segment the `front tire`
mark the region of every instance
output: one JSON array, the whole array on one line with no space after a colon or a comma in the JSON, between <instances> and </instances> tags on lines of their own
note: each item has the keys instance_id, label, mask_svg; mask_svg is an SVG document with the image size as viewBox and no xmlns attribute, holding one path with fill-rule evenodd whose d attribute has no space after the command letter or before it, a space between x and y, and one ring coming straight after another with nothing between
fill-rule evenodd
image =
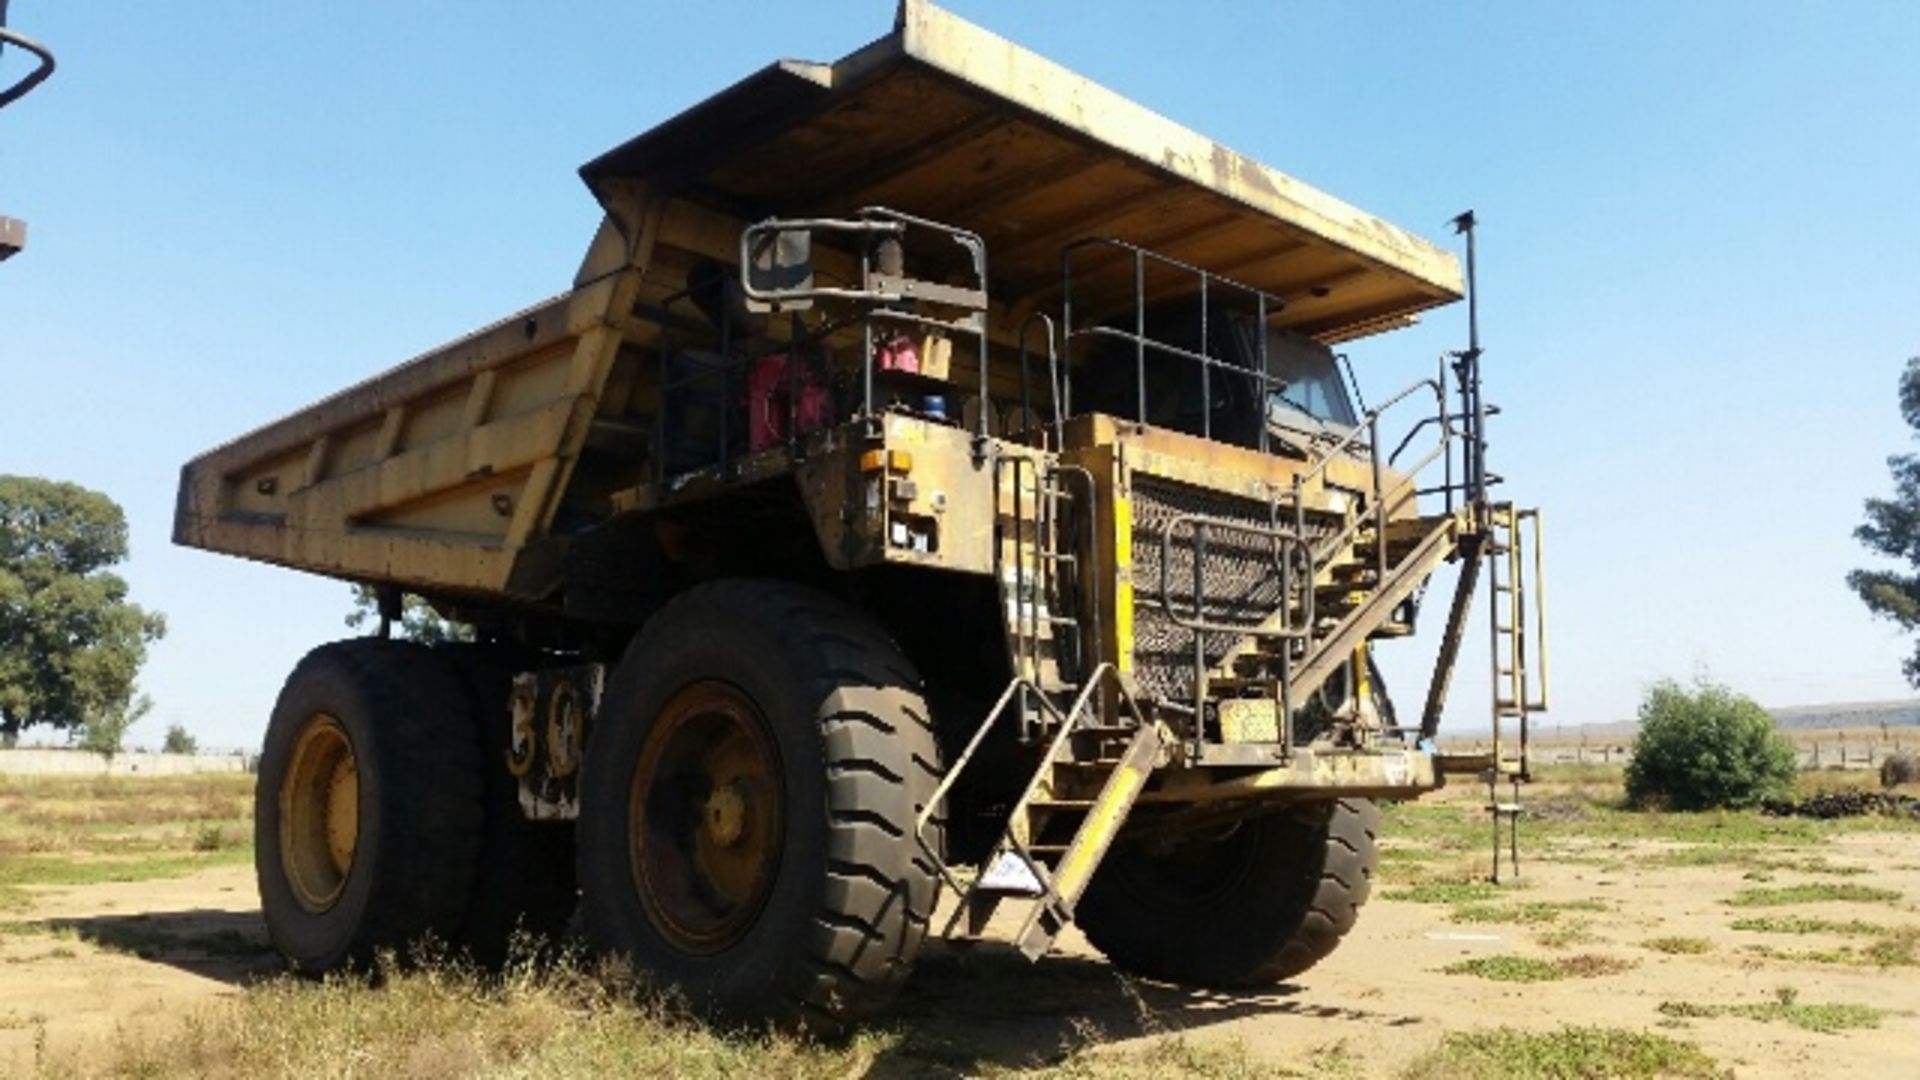
<instances>
[{"instance_id":1,"label":"front tire","mask_svg":"<svg viewBox=\"0 0 1920 1080\"><path fill-rule=\"evenodd\" d=\"M821 593L784 583L732 580L695 587L659 611L632 646L611 680L582 765L578 868L584 932L596 949L631 958L642 973L684 995L695 1007L724 1020L835 1033L888 1002L906 977L926 935L936 895L937 869L914 837L916 816L927 806L939 777L939 756L918 674L867 616Z\"/></svg>"},{"instance_id":2,"label":"front tire","mask_svg":"<svg viewBox=\"0 0 1920 1080\"><path fill-rule=\"evenodd\" d=\"M1369 799L1341 799L1239 821L1214 834L1188 838L1161 852L1140 844L1116 848L1098 872L1075 915L1088 940L1119 968L1145 977L1208 988L1234 990L1259 988L1299 975L1330 954L1354 924L1369 893L1377 856L1379 811Z\"/></svg>"},{"instance_id":3,"label":"front tire","mask_svg":"<svg viewBox=\"0 0 1920 1080\"><path fill-rule=\"evenodd\" d=\"M362 638L321 646L306 656L287 679L269 724L256 788L255 821L256 870L268 935L297 972L309 975L372 964L380 950L403 952L425 936L450 942L459 924L474 875L480 814L480 765L465 713L465 691L430 651L418 645Z\"/></svg>"}]
</instances>

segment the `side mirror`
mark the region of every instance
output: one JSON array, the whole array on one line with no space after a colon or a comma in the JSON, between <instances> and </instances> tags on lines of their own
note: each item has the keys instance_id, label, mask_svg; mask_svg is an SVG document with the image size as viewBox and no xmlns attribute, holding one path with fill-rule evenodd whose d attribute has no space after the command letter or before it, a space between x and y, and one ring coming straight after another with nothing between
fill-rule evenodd
<instances>
[{"instance_id":1,"label":"side mirror","mask_svg":"<svg viewBox=\"0 0 1920 1080\"><path fill-rule=\"evenodd\" d=\"M811 259L811 232L803 230L750 229L746 238L747 258L743 266L747 310L760 313L778 310L804 310L812 307L812 299L804 295L814 288L814 274Z\"/></svg>"}]
</instances>

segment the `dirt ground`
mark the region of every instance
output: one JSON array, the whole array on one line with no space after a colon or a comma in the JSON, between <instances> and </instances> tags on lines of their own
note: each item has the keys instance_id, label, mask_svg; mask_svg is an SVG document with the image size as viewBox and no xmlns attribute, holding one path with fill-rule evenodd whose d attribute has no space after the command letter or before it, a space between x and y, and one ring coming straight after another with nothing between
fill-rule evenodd
<instances>
[{"instance_id":1,"label":"dirt ground","mask_svg":"<svg viewBox=\"0 0 1920 1080\"><path fill-rule=\"evenodd\" d=\"M1682 865L1671 841L1636 838L1563 842L1527 864L1520 887L1504 889L1491 903L1535 911L1534 922L1493 922L1456 903L1390 898L1411 880L1432 878L1438 853L1395 843L1357 930L1327 962L1293 983L1251 996L1198 993L1121 978L1072 934L1061 953L1031 968L1008 951L985 947L963 956L931 947L894 1017L924 1048L949 1043L966 1063L1016 1065L1090 1037L1125 1047L1178 1032L1194 1043L1239 1041L1253 1059L1313 1073L1362 1077L1391 1075L1450 1032L1504 1025L1547 1030L1568 1023L1657 1031L1696 1043L1739 1077L1920 1077L1920 967L1863 965L1833 956L1858 938L1731 928L1742 917L1795 917L1920 929L1920 834L1852 831L1792 852L1814 870L1761 863ZM30 908L0 916L0 1075L29 1073L50 1056L80 1062L115 1034L173 1023L182 1011L229 996L279 969L260 924L250 866L229 864L168 880L33 888ZM1875 1027L1821 1034L1770 1019L1689 1014L1686 1006L1737 1006L1780 1000L1780 986L1799 1004L1845 1003L1887 1010ZM1588 958L1580 975L1539 982L1505 982L1440 970L1462 960L1508 954L1545 959ZM1816 901L1781 907L1743 908L1726 903L1742 890L1837 882L1898 891L1898 899ZM1677 955L1647 945L1661 938L1696 939Z\"/></svg>"}]
</instances>

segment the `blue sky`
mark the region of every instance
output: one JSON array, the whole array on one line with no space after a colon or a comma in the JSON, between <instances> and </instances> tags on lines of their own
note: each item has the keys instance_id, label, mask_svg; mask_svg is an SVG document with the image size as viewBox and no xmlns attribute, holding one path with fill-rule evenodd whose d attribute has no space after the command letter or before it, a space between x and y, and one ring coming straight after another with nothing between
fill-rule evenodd
<instances>
[{"instance_id":1,"label":"blue sky","mask_svg":"<svg viewBox=\"0 0 1920 1080\"><path fill-rule=\"evenodd\" d=\"M1909 447L1893 401L1898 369L1920 340L1920 8L1908 3L1174 4L952 0L954 10L1277 168L1437 240L1454 212L1474 206L1483 221L1482 307L1491 398L1504 404L1492 451L1514 497L1548 508L1556 720L1567 724L1627 717L1648 680L1705 669L1771 705L1903 696L1901 638L1868 616L1840 579L1866 558L1849 537L1863 498L1886 490L1885 456ZM344 585L169 546L177 467L196 452L566 285L598 216L573 170L592 156L781 55L831 60L886 29L886 0L821 4L248 3L212 0L182 5L18 0L11 21L59 55L55 79L0 116L0 212L30 220L30 249L0 270L0 471L58 476L105 490L129 510L134 594L171 620L142 680L157 705L134 742L180 721L209 745L255 745L280 682L306 648L346 633ZM1378 395L1418 376L1465 335L1463 307L1352 349L1363 382ZM1383 649L1388 678L1414 708L1439 611L1420 640ZM1468 650L1448 722L1471 727L1485 715L1485 651Z\"/></svg>"}]
</instances>

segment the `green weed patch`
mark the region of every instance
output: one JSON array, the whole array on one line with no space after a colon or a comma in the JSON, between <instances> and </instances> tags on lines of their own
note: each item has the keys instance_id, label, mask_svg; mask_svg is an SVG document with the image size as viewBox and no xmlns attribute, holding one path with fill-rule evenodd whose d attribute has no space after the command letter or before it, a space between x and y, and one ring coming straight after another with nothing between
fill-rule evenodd
<instances>
[{"instance_id":1,"label":"green weed patch","mask_svg":"<svg viewBox=\"0 0 1920 1080\"><path fill-rule=\"evenodd\" d=\"M1902 899L1902 894L1895 890L1849 883L1822 883L1745 889L1726 901L1729 906L1740 907L1786 906L1822 902L1890 903Z\"/></svg>"},{"instance_id":2,"label":"green weed patch","mask_svg":"<svg viewBox=\"0 0 1920 1080\"><path fill-rule=\"evenodd\" d=\"M1623 1080L1714 1080L1722 1075L1720 1065L1695 1045L1660 1034L1612 1028L1569 1026L1553 1032L1525 1031L1507 1027L1449 1034L1436 1049L1416 1060L1403 1074L1403 1080L1595 1080L1602 1077Z\"/></svg>"}]
</instances>

